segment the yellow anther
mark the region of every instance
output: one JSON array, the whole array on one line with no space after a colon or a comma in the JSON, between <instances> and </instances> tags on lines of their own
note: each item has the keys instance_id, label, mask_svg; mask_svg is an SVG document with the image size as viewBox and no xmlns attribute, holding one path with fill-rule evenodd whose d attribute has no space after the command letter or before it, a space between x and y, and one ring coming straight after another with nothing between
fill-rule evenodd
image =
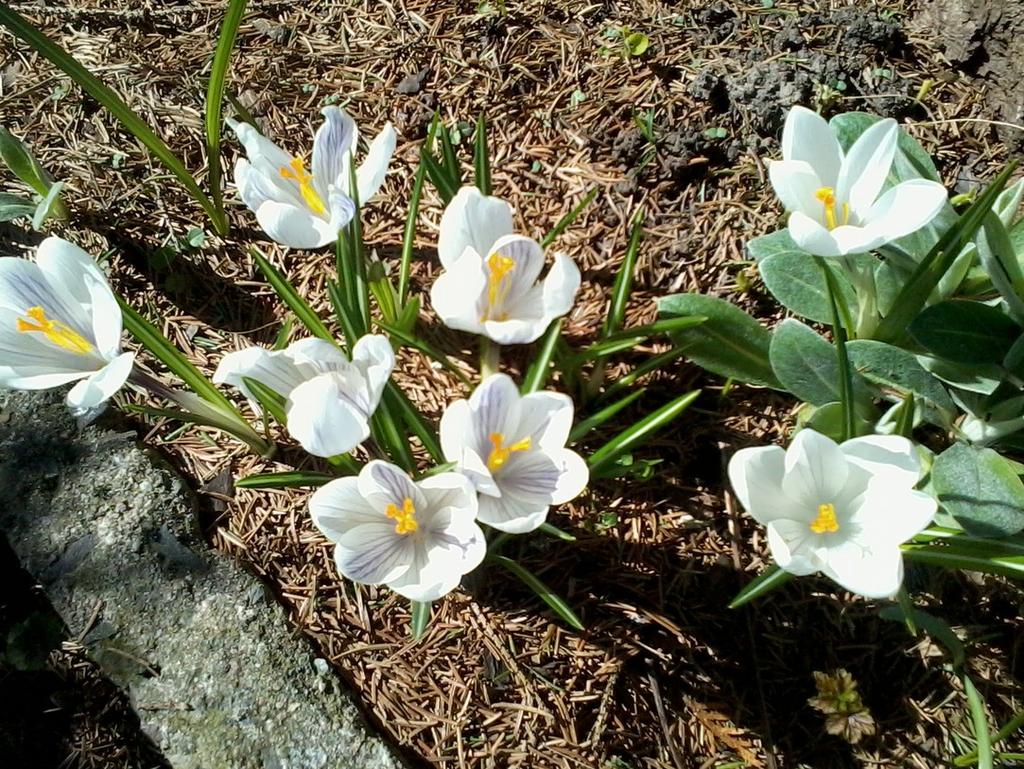
<instances>
[{"instance_id":1,"label":"yellow anther","mask_svg":"<svg viewBox=\"0 0 1024 769\"><path fill-rule=\"evenodd\" d=\"M385 510L386 516L396 521L395 532L398 534L403 535L415 532L418 528L418 524L415 518L416 510L412 499L407 497L403 501L403 505L401 510L394 504L388 504Z\"/></svg>"},{"instance_id":2,"label":"yellow anther","mask_svg":"<svg viewBox=\"0 0 1024 769\"><path fill-rule=\"evenodd\" d=\"M835 190L830 187L821 187L816 191L815 196L824 206L825 218L827 227L830 231L838 226L848 224L850 216L849 203L844 203L842 207L842 213L841 222L837 216Z\"/></svg>"},{"instance_id":3,"label":"yellow anther","mask_svg":"<svg viewBox=\"0 0 1024 769\"><path fill-rule=\"evenodd\" d=\"M834 505L830 503L824 503L818 505L818 514L816 518L810 525L811 531L817 534L833 533L837 532L839 528Z\"/></svg>"},{"instance_id":4,"label":"yellow anther","mask_svg":"<svg viewBox=\"0 0 1024 769\"><path fill-rule=\"evenodd\" d=\"M313 175L306 172L303 159L295 156L291 161L289 166L283 166L279 168L279 173L283 178L295 181L299 184L301 194L308 207L316 214L324 214L327 209L322 199L312 184Z\"/></svg>"},{"instance_id":5,"label":"yellow anther","mask_svg":"<svg viewBox=\"0 0 1024 769\"><path fill-rule=\"evenodd\" d=\"M516 263L513 259L496 252L490 255L487 260L487 266L489 270L487 307L482 320L494 319L499 320L504 320L508 317L504 312L492 317L493 311L502 304L508 294L511 287L511 281L509 277L516 267Z\"/></svg>"},{"instance_id":6,"label":"yellow anther","mask_svg":"<svg viewBox=\"0 0 1024 769\"><path fill-rule=\"evenodd\" d=\"M489 454L487 461L487 468L493 473L500 469L509 459L512 453L529 450L531 447L531 437L524 438L508 446L504 445L505 436L500 433L492 433L489 438L493 448Z\"/></svg>"},{"instance_id":7,"label":"yellow anther","mask_svg":"<svg viewBox=\"0 0 1024 769\"><path fill-rule=\"evenodd\" d=\"M47 318L43 307L37 306L29 309L25 313L28 318L17 318L16 323L16 330L20 333L42 333L49 342L65 350L80 355L86 355L93 351L93 345L72 328L60 321Z\"/></svg>"}]
</instances>

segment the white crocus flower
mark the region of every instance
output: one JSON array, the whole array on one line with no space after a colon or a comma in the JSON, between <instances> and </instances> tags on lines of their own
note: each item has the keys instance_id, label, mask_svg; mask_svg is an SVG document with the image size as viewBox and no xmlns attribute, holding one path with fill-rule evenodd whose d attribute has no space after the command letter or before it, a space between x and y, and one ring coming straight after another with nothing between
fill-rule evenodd
<instances>
[{"instance_id":1,"label":"white crocus flower","mask_svg":"<svg viewBox=\"0 0 1024 769\"><path fill-rule=\"evenodd\" d=\"M290 155L247 123L228 122L245 148L247 159L238 159L235 168L235 183L244 202L255 214L262 229L275 241L288 247L308 249L320 247L335 241L339 232L353 217L355 209L351 196L349 167L358 144L358 130L352 118L340 107L328 106L323 109L324 122L314 137L311 168L307 171L303 157ZM364 163L355 172L360 203L365 204L380 188L396 145L396 133L389 122L370 144Z\"/></svg>"},{"instance_id":2,"label":"white crocus flower","mask_svg":"<svg viewBox=\"0 0 1024 769\"><path fill-rule=\"evenodd\" d=\"M503 374L493 374L475 389L469 400L457 400L446 409L440 422L440 439L446 459L456 463L457 469L471 480L480 493L478 520L504 532L522 533L534 530L544 523L549 507L569 501L582 492L589 480L588 466L579 455L565 447L572 426L574 411L572 400L566 395L547 391L521 395L511 378Z\"/></svg>"},{"instance_id":3,"label":"white crocus flower","mask_svg":"<svg viewBox=\"0 0 1024 769\"><path fill-rule=\"evenodd\" d=\"M946 201L946 191L940 184L923 178L904 181L882 192L896 154L899 128L893 119L879 120L863 132L845 155L827 122L819 114L795 105L787 115L782 138L783 160L770 162L769 173L773 188L789 214L788 233L800 247L812 254L827 257L868 252L923 227L937 215Z\"/></svg>"},{"instance_id":4,"label":"white crocus flower","mask_svg":"<svg viewBox=\"0 0 1024 769\"><path fill-rule=\"evenodd\" d=\"M310 499L310 510L314 525L336 545L335 559L339 573L356 582L373 585L384 584L396 592L414 601L429 602L440 598L456 587L463 576L478 567L486 552L485 537L475 520L477 509L476 495L469 480L456 473L442 473L414 483L398 466L377 459L367 464L356 477L339 478L318 489Z\"/></svg>"},{"instance_id":5,"label":"white crocus flower","mask_svg":"<svg viewBox=\"0 0 1024 769\"><path fill-rule=\"evenodd\" d=\"M560 253L555 255L553 264L543 280L538 280L545 263L544 250L535 240L513 233L511 207L501 199L482 195L476 187L462 187L445 210L441 220L438 249L440 259L445 270L434 283L431 293L433 307L445 324L452 328L484 335L500 344L529 343L539 338L553 320L569 312L580 285L580 271L570 257Z\"/></svg>"},{"instance_id":6,"label":"white crocus flower","mask_svg":"<svg viewBox=\"0 0 1024 769\"><path fill-rule=\"evenodd\" d=\"M369 419L377 407L395 364L395 357L389 341L384 336L368 335L358 340L353 348L351 361L334 345L322 339L312 338L301 340L280 351L271 351L261 347L252 347L225 355L213 376L213 382L230 384L240 389L257 409L253 395L244 382L244 378L254 379L284 397L288 431L311 455L329 457L349 452L370 435Z\"/></svg>"},{"instance_id":7,"label":"white crocus flower","mask_svg":"<svg viewBox=\"0 0 1024 769\"><path fill-rule=\"evenodd\" d=\"M749 515L766 527L771 555L782 569L798 576L820 571L850 591L873 599L893 596L902 584L903 564L900 545L926 528L936 513L937 503L930 495L914 489L922 473L914 445L904 437L875 435L851 439L839 445L809 428L800 431L787 451L777 446L742 449L733 456L727 469L734 491Z\"/></svg>"},{"instance_id":8,"label":"white crocus flower","mask_svg":"<svg viewBox=\"0 0 1024 769\"><path fill-rule=\"evenodd\" d=\"M134 353L121 351L122 313L103 273L89 255L75 245L56 237L48 237L39 245L35 263L16 257L0 257L0 386L28 390L47 389L77 381L66 397L67 405L76 416L90 418L98 414L107 402L125 383L133 369Z\"/></svg>"}]
</instances>

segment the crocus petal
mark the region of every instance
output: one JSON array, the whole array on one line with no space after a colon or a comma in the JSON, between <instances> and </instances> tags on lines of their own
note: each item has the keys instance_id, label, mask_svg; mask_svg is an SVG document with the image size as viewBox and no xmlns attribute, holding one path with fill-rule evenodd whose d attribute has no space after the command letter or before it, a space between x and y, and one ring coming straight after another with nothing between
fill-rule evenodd
<instances>
[{"instance_id":1,"label":"crocus petal","mask_svg":"<svg viewBox=\"0 0 1024 769\"><path fill-rule=\"evenodd\" d=\"M472 523L476 519L477 495L472 484L465 476L455 472L444 472L424 479L417 484L422 492L427 498L428 507L433 511L448 509L447 516L450 522Z\"/></svg>"},{"instance_id":2,"label":"crocus petal","mask_svg":"<svg viewBox=\"0 0 1024 769\"><path fill-rule=\"evenodd\" d=\"M288 166L293 158L275 143L265 137L252 125L228 119L228 124L241 142L250 162L255 163L262 162L275 169Z\"/></svg>"},{"instance_id":3,"label":"crocus petal","mask_svg":"<svg viewBox=\"0 0 1024 769\"><path fill-rule=\"evenodd\" d=\"M91 307L95 298L92 285L98 283L112 296L105 275L90 255L79 247L61 238L52 236L44 239L38 248L35 261L50 286L66 293L74 303L82 307ZM120 309L116 313L120 318Z\"/></svg>"},{"instance_id":4,"label":"crocus petal","mask_svg":"<svg viewBox=\"0 0 1024 769\"><path fill-rule=\"evenodd\" d=\"M836 245L837 250L843 255L867 253L891 240L872 223L868 222L863 226L842 225L832 230L830 234Z\"/></svg>"},{"instance_id":5,"label":"crocus petal","mask_svg":"<svg viewBox=\"0 0 1024 769\"><path fill-rule=\"evenodd\" d=\"M580 272L574 261L566 254L559 253L555 255L553 264L543 282L543 300L545 317L549 321L565 315L571 309L581 282Z\"/></svg>"},{"instance_id":6,"label":"crocus petal","mask_svg":"<svg viewBox=\"0 0 1024 769\"><path fill-rule=\"evenodd\" d=\"M937 500L926 492L899 490L883 482L876 482L870 486L861 499L859 507L851 514L851 523L859 529L853 539L863 545L877 548L897 546L917 535L931 524L937 512Z\"/></svg>"},{"instance_id":7,"label":"crocus petal","mask_svg":"<svg viewBox=\"0 0 1024 769\"><path fill-rule=\"evenodd\" d=\"M826 575L848 590L868 598L889 598L897 593L902 583L903 575L903 565L901 551L895 546L885 547L874 550L867 550L855 541L847 541L836 547L830 548L827 553L827 562L822 570Z\"/></svg>"},{"instance_id":8,"label":"crocus petal","mask_svg":"<svg viewBox=\"0 0 1024 769\"><path fill-rule=\"evenodd\" d=\"M339 227L333 227L331 223L324 219L315 215L307 208L274 201L267 201L260 205L255 213L260 226L269 237L280 244L288 247L300 249L316 249L334 241L337 237ZM339 206L339 213L345 209Z\"/></svg>"},{"instance_id":9,"label":"crocus petal","mask_svg":"<svg viewBox=\"0 0 1024 769\"><path fill-rule=\"evenodd\" d=\"M457 587L463 575L479 564L486 547L482 532L476 527L479 534L474 540L466 541L434 539L416 547L416 553L408 571L399 578L388 581L388 586L397 593L412 601L429 602L437 600Z\"/></svg>"},{"instance_id":10,"label":"crocus petal","mask_svg":"<svg viewBox=\"0 0 1024 769\"><path fill-rule=\"evenodd\" d=\"M843 256L842 250L831 232L819 222L800 211L795 211L790 214L788 221L788 232L795 243L803 250L813 255L825 257Z\"/></svg>"},{"instance_id":11,"label":"crocus petal","mask_svg":"<svg viewBox=\"0 0 1024 769\"><path fill-rule=\"evenodd\" d=\"M87 417L101 407L118 391L122 388L132 372L134 361L134 353L128 351L118 356L103 368L77 383L66 396L66 402L73 415L79 417Z\"/></svg>"},{"instance_id":12,"label":"crocus petal","mask_svg":"<svg viewBox=\"0 0 1024 769\"><path fill-rule=\"evenodd\" d=\"M91 328L91 336L95 342L97 354L108 361L120 353L123 316L121 308L106 281L87 276L83 279L83 283L88 290L90 296Z\"/></svg>"},{"instance_id":13,"label":"crocus petal","mask_svg":"<svg viewBox=\"0 0 1024 769\"><path fill-rule=\"evenodd\" d=\"M359 485L357 477L346 477L333 480L321 487L311 496L309 506L311 517L315 526L331 540L337 542L346 531L363 524L380 523L387 520L382 511L373 510L359 491Z\"/></svg>"},{"instance_id":14,"label":"crocus petal","mask_svg":"<svg viewBox=\"0 0 1024 769\"><path fill-rule=\"evenodd\" d=\"M414 558L415 543L412 538L397 534L393 522L385 521L377 523L369 523L355 526L344 533L337 543L335 559L339 572L353 581L371 585L391 583L409 571Z\"/></svg>"},{"instance_id":15,"label":"crocus petal","mask_svg":"<svg viewBox=\"0 0 1024 769\"><path fill-rule=\"evenodd\" d=\"M377 459L368 463L359 474L359 488L364 497L383 508L390 503L401 509L405 499L411 499L417 510L423 510L427 508L426 500L423 494L405 471L394 465Z\"/></svg>"},{"instance_id":16,"label":"crocus petal","mask_svg":"<svg viewBox=\"0 0 1024 769\"><path fill-rule=\"evenodd\" d=\"M776 564L786 572L799 576L810 574L818 570L821 565L815 563L806 544L811 535L807 522L781 518L776 518L765 525L768 536L769 549Z\"/></svg>"},{"instance_id":17,"label":"crocus petal","mask_svg":"<svg viewBox=\"0 0 1024 769\"><path fill-rule=\"evenodd\" d=\"M283 351L272 352L264 348L254 346L225 355L221 360L213 376L213 382L219 384L228 384L237 388L251 401L255 400L245 383L243 378L249 378L258 381L285 398L306 379L294 360Z\"/></svg>"},{"instance_id":18,"label":"crocus petal","mask_svg":"<svg viewBox=\"0 0 1024 769\"><path fill-rule=\"evenodd\" d=\"M486 296L487 276L482 260L475 251L467 251L464 257L456 262L436 279L430 291L431 303L436 313L449 328L478 334L484 328L481 319L481 301Z\"/></svg>"},{"instance_id":19,"label":"crocus petal","mask_svg":"<svg viewBox=\"0 0 1024 769\"><path fill-rule=\"evenodd\" d=\"M376 409L386 385L389 380L395 365L395 355L390 342L386 337L379 335L365 335L358 340L352 349L352 362L360 371L366 380L368 401L365 405L368 414L372 414Z\"/></svg>"},{"instance_id":20,"label":"crocus petal","mask_svg":"<svg viewBox=\"0 0 1024 769\"><path fill-rule=\"evenodd\" d=\"M349 158L356 148L353 142L356 130L354 120L339 106L327 106L320 111L325 120L314 135L312 159L312 174L318 193L322 198L326 198L330 185L346 189L348 181L346 177Z\"/></svg>"},{"instance_id":21,"label":"crocus petal","mask_svg":"<svg viewBox=\"0 0 1024 769\"><path fill-rule=\"evenodd\" d=\"M531 317L515 317L504 320L488 320L483 323L481 333L500 345L525 344L531 343L543 335L550 323L542 314ZM538 299L541 292L537 291Z\"/></svg>"},{"instance_id":22,"label":"crocus petal","mask_svg":"<svg viewBox=\"0 0 1024 769\"><path fill-rule=\"evenodd\" d=\"M777 446L742 448L731 457L728 467L728 476L734 492L743 508L759 523L766 524L774 520L791 516L793 512L792 506L782 490L782 481L785 471L785 450Z\"/></svg>"},{"instance_id":23,"label":"crocus petal","mask_svg":"<svg viewBox=\"0 0 1024 769\"><path fill-rule=\"evenodd\" d=\"M921 463L914 444L909 440L901 436L891 435L869 435L848 440L839 445L849 462L862 468L874 479L884 481L889 487L909 490L917 484L921 473Z\"/></svg>"},{"instance_id":24,"label":"crocus petal","mask_svg":"<svg viewBox=\"0 0 1024 769\"><path fill-rule=\"evenodd\" d=\"M329 457L349 452L369 437L370 431L367 417L350 403L346 393L353 387L353 376L346 376L344 372L331 372L316 376L293 389L286 404L288 432L311 454L322 457Z\"/></svg>"},{"instance_id":25,"label":"crocus petal","mask_svg":"<svg viewBox=\"0 0 1024 769\"><path fill-rule=\"evenodd\" d=\"M521 418L516 439L530 437L532 446L548 450L561 449L567 443L574 417L574 405L572 399L565 394L547 391L540 391L523 396L521 402Z\"/></svg>"},{"instance_id":26,"label":"crocus petal","mask_svg":"<svg viewBox=\"0 0 1024 769\"><path fill-rule=\"evenodd\" d=\"M512 208L499 198L483 195L475 186L463 186L445 209L441 219L438 246L438 255L443 266L448 269L457 262L467 249L472 249L483 258L491 253L493 245L503 236L513 234Z\"/></svg>"},{"instance_id":27,"label":"crocus petal","mask_svg":"<svg viewBox=\"0 0 1024 769\"><path fill-rule=\"evenodd\" d=\"M378 192L386 175L390 161L394 153L397 142L397 135L392 125L389 121L370 144L365 159L357 170L357 186L360 203L363 204Z\"/></svg>"},{"instance_id":28,"label":"crocus petal","mask_svg":"<svg viewBox=\"0 0 1024 769\"><path fill-rule=\"evenodd\" d=\"M557 484L551 495L551 502L555 505L563 504L575 498L581 494L589 482L589 468L585 460L577 453L569 449L561 449L548 454L554 459L560 470Z\"/></svg>"},{"instance_id":29,"label":"crocus petal","mask_svg":"<svg viewBox=\"0 0 1024 769\"><path fill-rule=\"evenodd\" d=\"M933 220L942 209L947 200L946 189L940 184L922 178L903 182L888 190L872 205L866 219L872 230L890 241L917 231Z\"/></svg>"},{"instance_id":30,"label":"crocus petal","mask_svg":"<svg viewBox=\"0 0 1024 769\"><path fill-rule=\"evenodd\" d=\"M820 504L831 503L843 489L849 473L845 456L835 442L811 429L802 429L795 437L786 453L785 460L785 473L781 484L785 495L814 514ZM802 516L790 514L791 518L798 519Z\"/></svg>"},{"instance_id":31,"label":"crocus petal","mask_svg":"<svg viewBox=\"0 0 1024 769\"><path fill-rule=\"evenodd\" d=\"M484 258L485 263L494 254L512 260L513 265L508 275L507 303L513 304L518 297L526 293L536 282L544 266L544 252L542 246L532 239L521 235L511 234L497 238L489 252L479 252Z\"/></svg>"},{"instance_id":32,"label":"crocus petal","mask_svg":"<svg viewBox=\"0 0 1024 769\"><path fill-rule=\"evenodd\" d=\"M489 376L475 389L470 398L470 406L472 411L473 440L474 447L481 456L488 456L491 447L490 436L494 434L500 434L507 437L516 436L521 417L521 396L518 388L507 374L497 373Z\"/></svg>"},{"instance_id":33,"label":"crocus petal","mask_svg":"<svg viewBox=\"0 0 1024 769\"><path fill-rule=\"evenodd\" d=\"M66 324L92 343L92 324L88 314L81 304L59 284L54 286L38 265L25 259L4 256L0 261L0 308L4 308L21 317L29 308L38 306L43 308L48 316ZM73 281L74 275L66 275L60 282Z\"/></svg>"},{"instance_id":34,"label":"crocus petal","mask_svg":"<svg viewBox=\"0 0 1024 769\"><path fill-rule=\"evenodd\" d=\"M824 225L824 207L814 194L824 186L815 169L804 161L782 160L769 162L769 176L773 189L787 211L800 211Z\"/></svg>"},{"instance_id":35,"label":"crocus petal","mask_svg":"<svg viewBox=\"0 0 1024 769\"><path fill-rule=\"evenodd\" d=\"M481 494L487 494L493 496L501 496L501 490L482 456L469 446L463 448L457 460L458 471L468 479Z\"/></svg>"},{"instance_id":36,"label":"crocus petal","mask_svg":"<svg viewBox=\"0 0 1024 769\"><path fill-rule=\"evenodd\" d=\"M890 171L897 147L899 129L894 119L883 119L873 124L860 135L843 160L835 190L837 201L848 202L853 213L862 218L868 211L881 191Z\"/></svg>"},{"instance_id":37,"label":"crocus petal","mask_svg":"<svg viewBox=\"0 0 1024 769\"><path fill-rule=\"evenodd\" d=\"M537 529L546 519L549 506L546 502L539 502L533 499L520 499L504 492L500 498L484 495L479 498L478 520L494 528L507 533L516 534L526 533Z\"/></svg>"},{"instance_id":38,"label":"crocus petal","mask_svg":"<svg viewBox=\"0 0 1024 769\"><path fill-rule=\"evenodd\" d=\"M460 399L448 405L441 417L439 428L439 437L443 453L447 462L458 462L468 437L472 435L470 404L466 399Z\"/></svg>"},{"instance_id":39,"label":"crocus petal","mask_svg":"<svg viewBox=\"0 0 1024 769\"><path fill-rule=\"evenodd\" d=\"M320 374L348 367L350 362L343 352L333 343L317 337L309 337L291 343L284 351L270 354L277 355L291 361L297 370L307 378Z\"/></svg>"},{"instance_id":40,"label":"crocus petal","mask_svg":"<svg viewBox=\"0 0 1024 769\"><path fill-rule=\"evenodd\" d=\"M790 109L784 125L782 140L783 158L788 161L803 161L816 170L822 186L834 187L839 176L843 155L840 146L828 124L820 115L804 107L797 105Z\"/></svg>"}]
</instances>

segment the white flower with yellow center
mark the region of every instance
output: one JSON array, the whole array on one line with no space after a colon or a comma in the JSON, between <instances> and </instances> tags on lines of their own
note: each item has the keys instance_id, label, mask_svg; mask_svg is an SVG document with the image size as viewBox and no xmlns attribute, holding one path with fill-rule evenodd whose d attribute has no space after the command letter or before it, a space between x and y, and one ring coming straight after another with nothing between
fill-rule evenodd
<instances>
[{"instance_id":1,"label":"white flower with yellow center","mask_svg":"<svg viewBox=\"0 0 1024 769\"><path fill-rule=\"evenodd\" d=\"M782 569L798 576L820 571L850 591L871 598L891 597L900 589L904 570L900 545L928 527L936 512L937 503L930 495L914 489L922 473L914 444L902 437L874 435L852 439L839 445L811 429L802 429L787 450L774 446L742 449L731 458L728 470L731 484L742 505L753 518L766 527L771 555Z\"/></svg>"},{"instance_id":2,"label":"white flower with yellow center","mask_svg":"<svg viewBox=\"0 0 1024 769\"><path fill-rule=\"evenodd\" d=\"M480 495L478 520L508 533L524 533L536 529L545 521L549 507L567 502L582 492L589 480L588 466L579 455L565 447L572 426L574 411L572 400L566 395L547 391L521 395L511 378L503 374L493 374L479 385L468 400L457 400L446 409L440 422L440 439L446 459L456 463L457 469L471 480Z\"/></svg>"},{"instance_id":3,"label":"white flower with yellow center","mask_svg":"<svg viewBox=\"0 0 1024 769\"><path fill-rule=\"evenodd\" d=\"M485 196L475 187L463 187L446 208L441 220L438 251L444 270L432 286L431 299L435 311L450 328L481 334L500 344L530 343L540 337L551 322L569 312L580 285L580 272L571 258L564 254L556 254L552 266L543 280L538 280L545 263L544 250L535 240L513 233L511 208L498 198Z\"/></svg>"},{"instance_id":4,"label":"white flower with yellow center","mask_svg":"<svg viewBox=\"0 0 1024 769\"><path fill-rule=\"evenodd\" d=\"M879 120L863 132L845 155L827 122L819 114L795 105L788 114L782 136L783 160L770 162L769 173L773 188L789 214L788 233L801 248L814 255L830 257L867 252L922 228L937 215L945 203L947 195L942 185L926 179L906 180L882 192L896 155L899 128L893 119Z\"/></svg>"},{"instance_id":5,"label":"white flower with yellow center","mask_svg":"<svg viewBox=\"0 0 1024 769\"><path fill-rule=\"evenodd\" d=\"M39 245L35 262L13 257L0 258L0 386L25 390L47 389L78 381L67 395L66 402L76 416L89 418L98 414L105 404L125 383L133 369L134 353L121 351L122 313L104 275L91 257L75 245L56 237L48 237Z\"/></svg>"},{"instance_id":6,"label":"white flower with yellow center","mask_svg":"<svg viewBox=\"0 0 1024 769\"><path fill-rule=\"evenodd\" d=\"M355 582L373 585L384 584L396 592L414 601L429 602L440 598L456 587L464 576L479 565L486 552L485 537L475 520L477 509L476 493L466 478L456 473L442 473L414 483L398 466L379 460L368 463L356 477L339 478L318 489L311 497L310 510L314 525L336 545L335 560L340 573Z\"/></svg>"},{"instance_id":7,"label":"white flower with yellow center","mask_svg":"<svg viewBox=\"0 0 1024 769\"><path fill-rule=\"evenodd\" d=\"M311 455L329 457L348 452L367 439L370 433L369 420L378 405L395 363L394 353L387 338L377 335L366 335L353 346L351 362L335 345L321 339L313 338L301 340L280 351L271 351L261 347L252 347L228 354L221 361L213 377L213 382L230 384L238 388L258 407L244 379L249 378L257 381L284 397L288 431Z\"/></svg>"},{"instance_id":8,"label":"white flower with yellow center","mask_svg":"<svg viewBox=\"0 0 1024 769\"><path fill-rule=\"evenodd\" d=\"M323 108L324 122L314 137L311 166L308 170L302 156L292 156L263 136L249 123L228 122L245 148L247 159L238 160L235 167L235 183L244 202L255 214L262 229L274 240L283 245L295 248L317 248L335 241L341 228L350 221L355 212L350 189L350 168L358 143L358 130L352 118L339 107L331 106ZM380 188L396 145L396 133L389 122L370 145L364 163L355 171L360 203L365 204Z\"/></svg>"}]
</instances>

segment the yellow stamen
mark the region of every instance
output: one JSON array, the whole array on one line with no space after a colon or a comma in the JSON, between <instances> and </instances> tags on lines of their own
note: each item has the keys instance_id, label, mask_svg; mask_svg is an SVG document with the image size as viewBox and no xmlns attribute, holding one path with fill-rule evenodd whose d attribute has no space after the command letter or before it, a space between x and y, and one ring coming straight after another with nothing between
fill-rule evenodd
<instances>
[{"instance_id":1,"label":"yellow stamen","mask_svg":"<svg viewBox=\"0 0 1024 769\"><path fill-rule=\"evenodd\" d=\"M849 203L844 203L842 207L842 218L840 222L837 216L836 205L836 200L834 189L830 187L820 187L815 194L816 198L823 204L824 208L826 224L829 230L835 229L838 226L848 224L850 216Z\"/></svg>"},{"instance_id":2,"label":"yellow stamen","mask_svg":"<svg viewBox=\"0 0 1024 769\"><path fill-rule=\"evenodd\" d=\"M495 308L499 307L506 297L511 287L509 276L517 266L514 260L495 252L488 257L487 264L489 271L488 284L487 309L481 319L485 321L492 318L492 313ZM507 314L500 313L492 319L503 320L507 319Z\"/></svg>"},{"instance_id":3,"label":"yellow stamen","mask_svg":"<svg viewBox=\"0 0 1024 769\"><path fill-rule=\"evenodd\" d=\"M28 318L17 318L16 323L16 330L20 333L30 333L35 332L42 333L49 342L75 354L86 355L93 351L93 345L73 329L60 321L47 318L45 311L41 306L29 308L25 313Z\"/></svg>"},{"instance_id":4,"label":"yellow stamen","mask_svg":"<svg viewBox=\"0 0 1024 769\"><path fill-rule=\"evenodd\" d=\"M529 450L531 447L531 437L526 437L508 446L504 445L505 436L500 433L492 433L489 438L493 448L488 457L487 462L488 469L493 473L500 469L509 459L512 453Z\"/></svg>"},{"instance_id":5,"label":"yellow stamen","mask_svg":"<svg viewBox=\"0 0 1024 769\"><path fill-rule=\"evenodd\" d=\"M830 503L824 503L818 505L818 514L816 518L810 525L811 531L817 534L832 533L838 532L839 528L834 505Z\"/></svg>"},{"instance_id":6,"label":"yellow stamen","mask_svg":"<svg viewBox=\"0 0 1024 769\"><path fill-rule=\"evenodd\" d=\"M416 511L412 499L407 497L403 501L403 505L401 510L394 504L388 504L385 510L386 516L396 521L395 532L398 534L403 535L415 532L418 528L418 524L415 518Z\"/></svg>"},{"instance_id":7,"label":"yellow stamen","mask_svg":"<svg viewBox=\"0 0 1024 769\"><path fill-rule=\"evenodd\" d=\"M295 181L299 184L301 194L305 202L313 212L319 215L324 214L327 209L322 199L312 184L313 175L306 172L302 158L294 157L288 166L279 167L279 173L283 178Z\"/></svg>"}]
</instances>

